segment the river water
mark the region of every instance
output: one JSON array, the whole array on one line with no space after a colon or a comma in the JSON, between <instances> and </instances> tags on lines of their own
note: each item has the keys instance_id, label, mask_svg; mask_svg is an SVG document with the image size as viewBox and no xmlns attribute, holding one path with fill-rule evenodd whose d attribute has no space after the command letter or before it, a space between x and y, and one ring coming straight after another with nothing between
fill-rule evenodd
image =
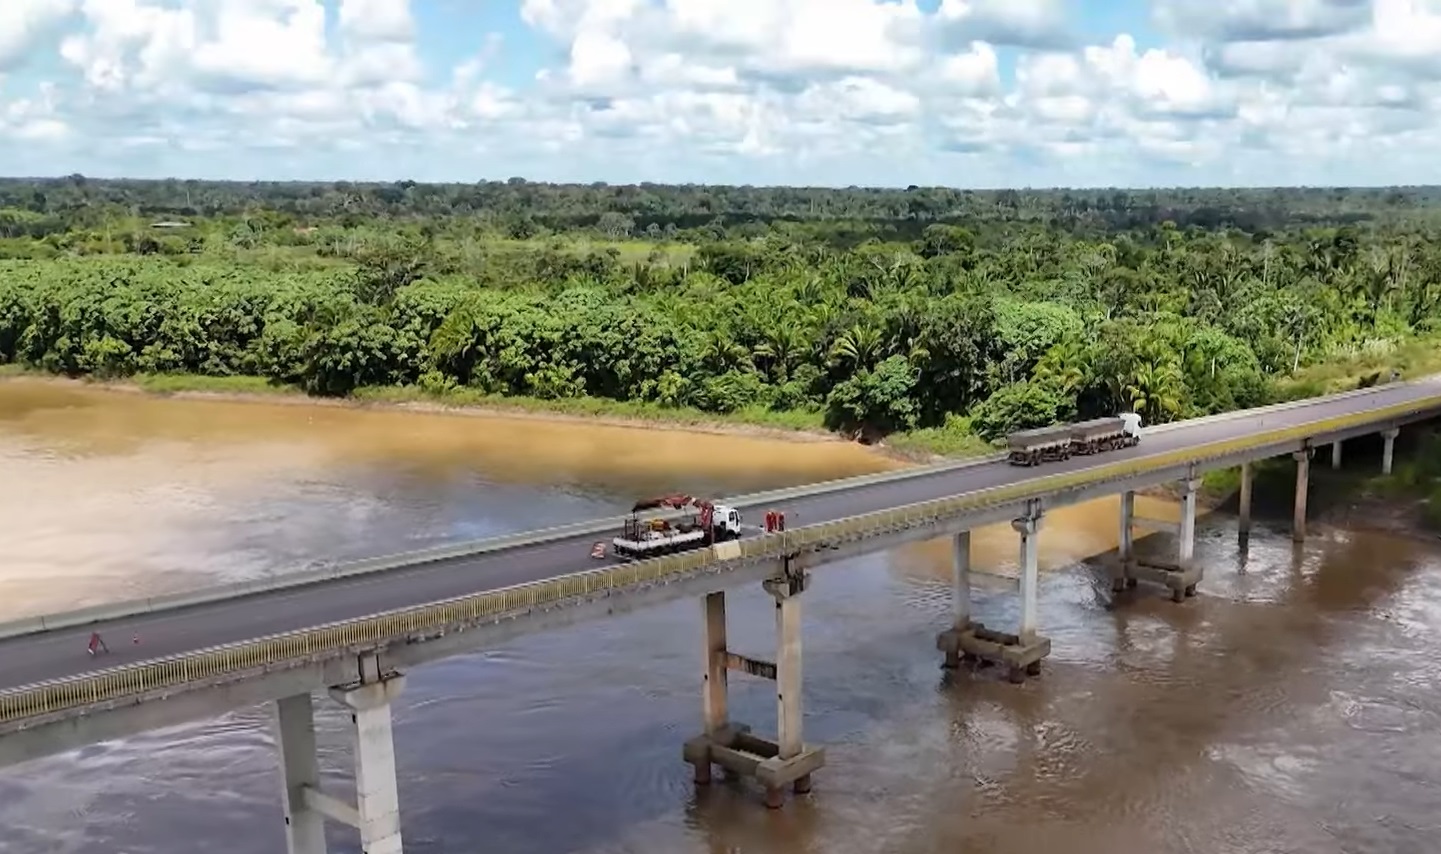
<instances>
[{"instance_id":1,"label":"river water","mask_svg":"<svg viewBox=\"0 0 1441 854\"><path fill-rule=\"evenodd\" d=\"M932 639L949 618L948 551L926 543L821 569L805 604L805 737L829 750L813 794L770 813L752 788L722 784L697 793L679 746L699 729L699 604L690 601L529 638L413 671L395 716L407 852L828 852L1431 852L1441 826L1441 701L1433 639L1441 629L1441 551L1413 540L1317 528L1299 553L1283 529L1259 528L1243 551L1227 518L1204 520L1196 548L1208 571L1199 596L1182 606L1145 594L1112 608L1100 554L1116 546L1115 500L1054 512L1043 529L1041 619L1055 646L1042 678L1017 687L988 674L944 674ZM0 619L296 569L311 561L394 552L620 512L638 495L672 490L732 494L882 469L881 459L842 443L799 443L539 421L142 396L18 380L0 384ZM276 764L266 708L256 708L0 771L0 851L4 854L194 852L201 845L234 854L283 851ZM1012 625L1015 536L1003 525L976 533L977 609L987 624ZM764 592L745 588L729 597L733 646L769 658L773 616ZM326 788L350 796L350 756L339 707L317 704ZM732 717L774 731L771 684L733 677ZM331 829L331 851L358 851L353 831ZM1142 498L1139 513L1174 517L1174 506ZM1140 548L1164 550L1164 537L1150 537Z\"/></svg>"}]
</instances>

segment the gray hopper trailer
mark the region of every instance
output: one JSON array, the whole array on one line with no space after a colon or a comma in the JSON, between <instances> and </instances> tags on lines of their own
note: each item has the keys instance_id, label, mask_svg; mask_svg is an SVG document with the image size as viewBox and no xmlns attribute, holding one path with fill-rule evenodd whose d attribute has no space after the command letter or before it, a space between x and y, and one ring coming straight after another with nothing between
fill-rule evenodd
<instances>
[{"instance_id":1,"label":"gray hopper trailer","mask_svg":"<svg viewBox=\"0 0 1441 854\"><path fill-rule=\"evenodd\" d=\"M1074 454L1088 455L1133 446L1140 441L1141 417L1133 413L1123 413L1119 415L1077 423L1018 431L1008 436L1008 461L1013 464L1032 466L1045 462L1069 459Z\"/></svg>"},{"instance_id":2,"label":"gray hopper trailer","mask_svg":"<svg viewBox=\"0 0 1441 854\"><path fill-rule=\"evenodd\" d=\"M1069 459L1072 453L1071 425L1054 426L1024 430L1010 434L1007 438L1009 450L1008 461L1014 464L1032 466L1044 462Z\"/></svg>"}]
</instances>

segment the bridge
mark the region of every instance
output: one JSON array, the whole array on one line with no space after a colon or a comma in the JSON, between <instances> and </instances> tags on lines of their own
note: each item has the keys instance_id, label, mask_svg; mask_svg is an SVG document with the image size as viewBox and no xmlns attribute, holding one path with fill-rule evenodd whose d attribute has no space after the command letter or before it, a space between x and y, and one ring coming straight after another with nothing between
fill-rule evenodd
<instances>
[{"instance_id":1,"label":"bridge","mask_svg":"<svg viewBox=\"0 0 1441 854\"><path fill-rule=\"evenodd\" d=\"M273 702L288 843L291 854L324 853L326 818L358 828L363 850L376 854L402 851L390 708L410 669L441 658L494 646L517 636L689 597L702 600L702 731L681 749L699 784L709 782L714 767L760 782L768 805L781 806L785 790L809 791L812 774L824 765L824 749L802 739L800 604L815 569L826 563L943 536L954 542L954 622L935 641L947 667L997 665L1015 682L1038 674L1052 644L1039 632L1037 542L1048 509L1120 493L1120 548L1112 579L1117 592L1147 581L1184 603L1204 577L1193 557L1197 491L1205 471L1241 467L1240 532L1250 531L1251 463L1284 454L1294 457L1297 482L1292 537L1304 540L1311 459L1316 449L1330 447L1332 465L1339 467L1344 441L1376 433L1384 437L1382 469L1389 473L1399 428L1441 415L1441 379L1430 378L1153 427L1135 447L1026 469L996 457L853 478L731 499L750 519L771 508L786 513L786 531L753 533L703 549L618 566L590 558L591 545L620 529L621 517L288 574L282 577L0 623L0 767L247 706ZM1012 632L986 627L971 619L969 539L972 528L1010 520L1019 538L1019 621ZM318 691L352 710L357 801L345 803L320 790L312 701ZM759 581L775 599L776 657L767 662L730 652L726 637L726 588ZM1179 482L1182 496L1174 561L1142 562L1134 556L1134 528L1167 526L1134 516L1136 490ZM762 736L727 715L727 682L732 671L776 682L776 736ZM80 651L93 631L105 639L111 650L93 658Z\"/></svg>"}]
</instances>

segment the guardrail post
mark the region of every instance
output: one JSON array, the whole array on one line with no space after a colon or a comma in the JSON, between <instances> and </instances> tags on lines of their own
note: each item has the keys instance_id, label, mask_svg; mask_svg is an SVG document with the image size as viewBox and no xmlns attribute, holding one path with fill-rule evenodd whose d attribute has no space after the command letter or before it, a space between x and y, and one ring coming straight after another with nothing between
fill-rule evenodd
<instances>
[{"instance_id":1,"label":"guardrail post","mask_svg":"<svg viewBox=\"0 0 1441 854\"><path fill-rule=\"evenodd\" d=\"M1307 499L1309 488L1309 473L1310 455L1309 448L1292 454L1296 464L1296 478L1292 533L1293 542L1303 543L1306 536L1306 517Z\"/></svg>"},{"instance_id":2,"label":"guardrail post","mask_svg":"<svg viewBox=\"0 0 1441 854\"><path fill-rule=\"evenodd\" d=\"M1253 471L1250 463L1246 462L1241 464L1238 518L1238 537L1244 541L1249 535L1251 528L1253 477Z\"/></svg>"},{"instance_id":3,"label":"guardrail post","mask_svg":"<svg viewBox=\"0 0 1441 854\"><path fill-rule=\"evenodd\" d=\"M273 730L279 756L282 785L282 805L284 813L288 854L327 854L324 830L324 815L308 806L305 794L307 788L319 789L320 776L313 711L312 694L305 693L279 699L274 705Z\"/></svg>"},{"instance_id":4,"label":"guardrail post","mask_svg":"<svg viewBox=\"0 0 1441 854\"><path fill-rule=\"evenodd\" d=\"M1340 470L1342 466L1342 441L1338 439L1331 444L1331 468L1334 470Z\"/></svg>"},{"instance_id":5,"label":"guardrail post","mask_svg":"<svg viewBox=\"0 0 1441 854\"><path fill-rule=\"evenodd\" d=\"M330 689L331 697L350 709L353 725L357 808L362 852L366 854L399 854L403 852L392 726L391 703L404 688L405 676L391 673L378 681Z\"/></svg>"},{"instance_id":6,"label":"guardrail post","mask_svg":"<svg viewBox=\"0 0 1441 854\"><path fill-rule=\"evenodd\" d=\"M1399 428L1392 428L1381 432L1383 443L1382 474L1387 475L1392 474L1393 467L1395 442L1399 434Z\"/></svg>"}]
</instances>

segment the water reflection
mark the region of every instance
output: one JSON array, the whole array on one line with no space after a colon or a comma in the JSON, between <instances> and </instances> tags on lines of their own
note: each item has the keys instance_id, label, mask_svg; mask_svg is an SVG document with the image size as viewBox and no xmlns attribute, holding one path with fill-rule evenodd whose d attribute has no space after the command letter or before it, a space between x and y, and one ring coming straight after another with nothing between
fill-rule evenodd
<instances>
[{"instance_id":1,"label":"water reflection","mask_svg":"<svg viewBox=\"0 0 1441 854\"><path fill-rule=\"evenodd\" d=\"M805 604L806 737L829 748L814 796L768 813L749 789L725 784L696 793L678 747L699 725L697 603L686 602L536 637L415 671L396 716L407 851L603 852L1274 851L1428 851L1438 829L1434 792L1441 781L1436 660L1429 641L1441 626L1441 557L1429 545L1389 537L1320 530L1297 552L1286 530L1255 529L1244 552L1228 519L1208 519L1196 545L1207 572L1199 597L1179 607L1160 595L1136 595L1113 607L1101 559L1076 561L1116 546L1116 503L1105 501L1049 514L1042 538L1041 624L1055 644L1043 678L1018 687L986 675L943 673L931 639L948 618L949 556L942 542L824 568ZM527 462L509 459L528 446L479 420L275 406L266 408L100 395L17 412L0 384L0 463L26 473L30 499L4 498L5 531L7 592L28 591L19 608L97 594L85 581L145 588L235 573L269 572L298 560L394 548L397 541L440 541L611 511L649 480L670 488L752 490L879 466L871 457L842 445L765 445L715 461L732 440L678 435L665 465L580 436L551 442L588 453L537 451ZM266 709L251 709L0 773L0 816L5 852L168 852L223 838L226 852L273 852L283 845ZM769 599L751 588L732 595L731 636L739 650L767 655L773 629ZM348 796L349 755L340 708L319 705L325 786ZM737 678L731 683L734 718L773 730L770 684ZM999 525L973 537L978 568L1013 575L1015 536ZM1016 606L1004 580L983 583L975 598L979 619L1008 626ZM333 831L332 851L356 851L354 834ZM1139 512L1163 517L1173 506L1144 502ZM1163 553L1170 545L1159 535L1141 545ZM328 419L323 431L298 426L311 417ZM631 460L611 474L602 461Z\"/></svg>"}]
</instances>

